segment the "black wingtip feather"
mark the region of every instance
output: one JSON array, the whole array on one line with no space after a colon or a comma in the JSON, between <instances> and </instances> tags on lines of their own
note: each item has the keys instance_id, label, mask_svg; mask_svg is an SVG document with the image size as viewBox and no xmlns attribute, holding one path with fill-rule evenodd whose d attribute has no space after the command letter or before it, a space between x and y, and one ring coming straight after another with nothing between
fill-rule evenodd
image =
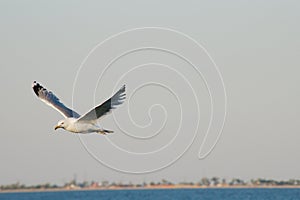
<instances>
[{"instance_id":1,"label":"black wingtip feather","mask_svg":"<svg viewBox=\"0 0 300 200\"><path fill-rule=\"evenodd\" d=\"M42 87L39 83L38 84L35 80L32 85L32 87L36 95L39 96L39 91L43 89L44 89L43 86Z\"/></svg>"}]
</instances>

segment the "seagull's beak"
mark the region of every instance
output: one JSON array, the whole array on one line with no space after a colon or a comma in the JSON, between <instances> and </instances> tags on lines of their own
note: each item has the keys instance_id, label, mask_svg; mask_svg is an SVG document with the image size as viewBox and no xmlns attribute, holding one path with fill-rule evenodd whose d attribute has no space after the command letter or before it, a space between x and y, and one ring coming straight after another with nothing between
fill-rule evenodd
<instances>
[{"instance_id":1,"label":"seagull's beak","mask_svg":"<svg viewBox=\"0 0 300 200\"><path fill-rule=\"evenodd\" d=\"M55 130L59 128L61 128L61 126L57 125L54 127L54 131Z\"/></svg>"}]
</instances>

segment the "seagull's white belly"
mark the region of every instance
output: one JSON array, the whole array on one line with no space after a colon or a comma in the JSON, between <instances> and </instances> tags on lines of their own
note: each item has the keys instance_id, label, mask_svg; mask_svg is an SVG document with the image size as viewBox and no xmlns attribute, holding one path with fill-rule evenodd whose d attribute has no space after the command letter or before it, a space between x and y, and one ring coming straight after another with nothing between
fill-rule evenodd
<instances>
[{"instance_id":1,"label":"seagull's white belly","mask_svg":"<svg viewBox=\"0 0 300 200\"><path fill-rule=\"evenodd\" d=\"M103 130L100 127L93 124L80 122L76 123L76 122L72 124L65 129L71 132L78 133L86 133L97 132Z\"/></svg>"}]
</instances>

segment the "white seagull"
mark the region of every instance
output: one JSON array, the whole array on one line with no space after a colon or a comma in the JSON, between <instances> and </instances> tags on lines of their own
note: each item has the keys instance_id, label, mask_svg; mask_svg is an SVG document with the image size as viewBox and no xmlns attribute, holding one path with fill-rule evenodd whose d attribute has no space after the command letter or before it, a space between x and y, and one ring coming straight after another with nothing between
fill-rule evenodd
<instances>
[{"instance_id":1,"label":"white seagull","mask_svg":"<svg viewBox=\"0 0 300 200\"><path fill-rule=\"evenodd\" d=\"M54 129L62 128L70 132L77 133L90 133L94 132L102 134L110 133L114 132L109 130L104 129L97 125L97 120L101 117L107 114L118 105L122 104L125 99L125 85L122 86L111 98L107 100L103 103L95 107L85 114L81 116L76 112L67 107L62 103L60 102L59 98L54 95L51 91L49 91L41 85L35 81L34 81L32 85L33 90L40 100L41 100L61 113L66 119L60 120Z\"/></svg>"}]
</instances>

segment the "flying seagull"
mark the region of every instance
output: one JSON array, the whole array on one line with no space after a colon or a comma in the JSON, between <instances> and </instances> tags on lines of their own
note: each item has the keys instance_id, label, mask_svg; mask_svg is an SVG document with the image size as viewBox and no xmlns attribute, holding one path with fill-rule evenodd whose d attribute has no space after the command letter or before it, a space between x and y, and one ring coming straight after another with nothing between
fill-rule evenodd
<instances>
[{"instance_id":1,"label":"flying seagull","mask_svg":"<svg viewBox=\"0 0 300 200\"><path fill-rule=\"evenodd\" d=\"M97 125L97 120L101 117L107 114L118 105L122 104L125 99L125 85L122 86L111 98L107 100L103 103L95 107L85 114L81 116L76 112L67 107L50 91L49 91L41 85L35 81L34 81L32 85L33 90L40 100L41 100L61 113L66 119L60 120L54 129L62 128L70 132L77 133L90 133L94 132L102 134L110 133L114 132L109 130L104 129Z\"/></svg>"}]
</instances>

